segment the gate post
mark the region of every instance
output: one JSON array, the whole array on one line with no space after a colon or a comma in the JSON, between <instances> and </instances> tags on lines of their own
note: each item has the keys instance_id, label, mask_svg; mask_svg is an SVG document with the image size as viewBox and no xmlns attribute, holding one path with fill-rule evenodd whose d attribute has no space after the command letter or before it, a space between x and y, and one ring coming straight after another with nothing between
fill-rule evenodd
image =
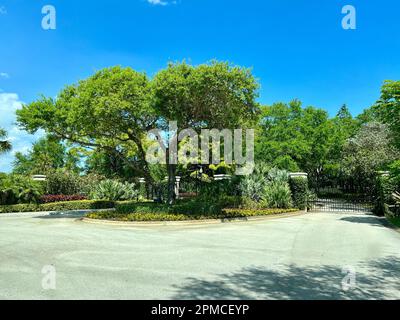
<instances>
[{"instance_id":1,"label":"gate post","mask_svg":"<svg viewBox=\"0 0 400 320\"><path fill-rule=\"evenodd\" d=\"M175 179L176 179L175 184L175 189L176 199L179 199L180 188L180 184L181 178L180 176L176 176Z\"/></svg>"},{"instance_id":2,"label":"gate post","mask_svg":"<svg viewBox=\"0 0 400 320\"><path fill-rule=\"evenodd\" d=\"M303 207L306 213L308 210L308 201L307 197L308 189L308 174L303 172L296 172L294 173L289 173L290 178L291 182L290 184L292 192L292 195L295 205L299 206L299 209L303 209ZM300 185L295 183L296 179L303 179L306 181L302 181Z\"/></svg>"}]
</instances>

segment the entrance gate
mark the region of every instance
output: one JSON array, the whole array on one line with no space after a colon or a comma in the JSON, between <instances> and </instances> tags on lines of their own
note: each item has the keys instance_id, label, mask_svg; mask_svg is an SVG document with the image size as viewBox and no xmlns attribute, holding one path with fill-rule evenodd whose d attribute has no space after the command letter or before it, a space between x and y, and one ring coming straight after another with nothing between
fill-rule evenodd
<instances>
[{"instance_id":1,"label":"entrance gate","mask_svg":"<svg viewBox=\"0 0 400 320\"><path fill-rule=\"evenodd\" d=\"M361 193L346 193L336 188L325 188L315 191L317 197L308 204L311 211L338 212L354 212L365 213L372 212L374 205L375 201L373 196L367 192Z\"/></svg>"}]
</instances>

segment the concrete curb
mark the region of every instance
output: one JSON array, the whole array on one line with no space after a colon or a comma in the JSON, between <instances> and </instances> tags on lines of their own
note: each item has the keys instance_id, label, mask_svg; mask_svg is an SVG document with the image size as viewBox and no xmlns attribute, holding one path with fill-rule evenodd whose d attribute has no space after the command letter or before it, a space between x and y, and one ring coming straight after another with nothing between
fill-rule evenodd
<instances>
[{"instance_id":1,"label":"concrete curb","mask_svg":"<svg viewBox=\"0 0 400 320\"><path fill-rule=\"evenodd\" d=\"M284 218L294 217L309 214L308 212L300 211L295 212L279 214L274 214L262 216L246 217L237 218L221 219L194 220L180 221L142 221L144 222L136 221L122 221L108 220L92 219L84 217L78 220L86 223L108 225L120 226L143 227L166 226L192 226L211 225L231 223L240 222L238 223L249 222L253 222Z\"/></svg>"}]
</instances>

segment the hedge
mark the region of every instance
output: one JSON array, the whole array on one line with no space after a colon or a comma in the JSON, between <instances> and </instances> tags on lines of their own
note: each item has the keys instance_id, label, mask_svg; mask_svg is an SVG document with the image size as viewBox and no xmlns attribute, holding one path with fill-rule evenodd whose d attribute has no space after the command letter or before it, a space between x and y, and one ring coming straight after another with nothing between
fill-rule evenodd
<instances>
[{"instance_id":1,"label":"hedge","mask_svg":"<svg viewBox=\"0 0 400 320\"><path fill-rule=\"evenodd\" d=\"M252 217L288 213L298 211L298 209L265 209L257 210L235 209L224 209L218 214L187 214L179 213L157 212L143 212L123 213L116 211L107 211L90 213L86 216L91 219L109 220L118 221L136 221L140 222L151 221L180 221L197 220L220 219L230 219Z\"/></svg>"},{"instance_id":2,"label":"hedge","mask_svg":"<svg viewBox=\"0 0 400 320\"><path fill-rule=\"evenodd\" d=\"M38 204L21 204L4 206L0 206L0 213L28 212L58 211L82 210L99 209L110 209L115 207L115 202L109 201L95 201L85 200L83 201L55 202L54 203Z\"/></svg>"},{"instance_id":3,"label":"hedge","mask_svg":"<svg viewBox=\"0 0 400 320\"><path fill-rule=\"evenodd\" d=\"M160 212L178 214L196 214L200 215L215 214L220 214L224 208L240 207L242 200L240 197L224 196L214 200L198 198L194 199L178 200L174 205L170 205L151 202L136 202L130 201L122 202L118 202L116 206L116 211L127 214L130 213L156 213Z\"/></svg>"},{"instance_id":4,"label":"hedge","mask_svg":"<svg viewBox=\"0 0 400 320\"><path fill-rule=\"evenodd\" d=\"M308 204L307 201L308 194L309 190L308 185L308 181L306 178L300 177L290 178L289 182L292 194L293 202L294 206L302 210L306 209Z\"/></svg>"},{"instance_id":5,"label":"hedge","mask_svg":"<svg viewBox=\"0 0 400 320\"><path fill-rule=\"evenodd\" d=\"M181 201L171 206L166 204L150 203L120 203L116 205L116 211L123 214L138 213L160 213L158 212L177 214L217 214L221 213L223 208L220 204L208 203L192 201Z\"/></svg>"},{"instance_id":6,"label":"hedge","mask_svg":"<svg viewBox=\"0 0 400 320\"><path fill-rule=\"evenodd\" d=\"M377 177L376 182L376 195L375 206L373 210L374 214L380 216L384 216L390 214L389 205L393 200L391 198L392 192L394 192L395 188L390 178L382 175Z\"/></svg>"}]
</instances>

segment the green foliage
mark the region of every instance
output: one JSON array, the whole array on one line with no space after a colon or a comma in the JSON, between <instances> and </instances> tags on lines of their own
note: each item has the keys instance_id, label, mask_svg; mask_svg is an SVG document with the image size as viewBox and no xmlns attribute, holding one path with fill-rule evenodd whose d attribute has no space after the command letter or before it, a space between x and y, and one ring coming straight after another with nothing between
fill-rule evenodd
<instances>
[{"instance_id":1,"label":"green foliage","mask_svg":"<svg viewBox=\"0 0 400 320\"><path fill-rule=\"evenodd\" d=\"M102 181L106 179L104 176L94 173L90 173L83 176L80 176L78 180L79 182L79 190L80 190L79 194L87 196L89 196L92 192Z\"/></svg>"},{"instance_id":2,"label":"green foliage","mask_svg":"<svg viewBox=\"0 0 400 320\"><path fill-rule=\"evenodd\" d=\"M342 167L347 176L352 177L356 182L356 184L364 189L366 189L375 184L375 177L377 171L386 169L390 163L399 157L399 153L397 151L390 143L390 133L386 125L375 122L365 124L355 136L355 137L348 140L344 148L344 154L342 162Z\"/></svg>"},{"instance_id":3,"label":"green foliage","mask_svg":"<svg viewBox=\"0 0 400 320\"><path fill-rule=\"evenodd\" d=\"M0 128L0 154L5 153L11 150L12 147L10 142L7 140L3 140L7 138L7 133L4 129Z\"/></svg>"},{"instance_id":4,"label":"green foliage","mask_svg":"<svg viewBox=\"0 0 400 320\"><path fill-rule=\"evenodd\" d=\"M396 143L399 148L400 146L400 81L385 81L382 87L381 92L381 97L373 108L380 120L387 124L391 130Z\"/></svg>"},{"instance_id":5,"label":"green foliage","mask_svg":"<svg viewBox=\"0 0 400 320\"><path fill-rule=\"evenodd\" d=\"M388 216L388 220L389 220L391 224L398 228L400 228L400 216L398 215L396 216Z\"/></svg>"},{"instance_id":6,"label":"green foliage","mask_svg":"<svg viewBox=\"0 0 400 320\"><path fill-rule=\"evenodd\" d=\"M86 210L95 209L109 209L115 207L115 202L109 201L94 201L85 200L81 201L74 201L53 203L41 204L24 204L8 205L0 206L0 213L28 212L36 212L59 211Z\"/></svg>"},{"instance_id":7,"label":"green foliage","mask_svg":"<svg viewBox=\"0 0 400 320\"><path fill-rule=\"evenodd\" d=\"M264 190L263 194L263 198L262 202L266 208L285 208L283 209L291 208L293 204L292 199L291 191L289 185L286 181L277 180L267 184Z\"/></svg>"},{"instance_id":8,"label":"green foliage","mask_svg":"<svg viewBox=\"0 0 400 320\"><path fill-rule=\"evenodd\" d=\"M302 177L294 177L289 180L290 187L292 194L294 207L298 208L302 210L306 209L308 204L309 189L308 185L308 181L306 178Z\"/></svg>"},{"instance_id":9,"label":"green foliage","mask_svg":"<svg viewBox=\"0 0 400 320\"><path fill-rule=\"evenodd\" d=\"M178 202L173 205L153 203L138 203L118 204L116 208L117 212L122 214L133 213L157 213L184 214L194 214L192 215L201 214L217 214L221 213L222 209L224 208L223 204L217 203L203 202L196 200L192 200L188 201L184 201Z\"/></svg>"},{"instance_id":10,"label":"green foliage","mask_svg":"<svg viewBox=\"0 0 400 320\"><path fill-rule=\"evenodd\" d=\"M18 203L18 198L16 192L15 193L13 189L5 189L0 191L0 205L10 205Z\"/></svg>"},{"instance_id":11,"label":"green foliage","mask_svg":"<svg viewBox=\"0 0 400 320\"><path fill-rule=\"evenodd\" d=\"M228 63L213 61L210 63L194 66L184 63L170 63L166 69L160 71L154 78L152 86L157 114L167 121L177 121L180 126L186 128L190 126L195 129L204 127L211 128L232 128L250 121L248 119L254 119L258 109L256 98L259 85L249 69L233 66Z\"/></svg>"},{"instance_id":12,"label":"green foliage","mask_svg":"<svg viewBox=\"0 0 400 320\"><path fill-rule=\"evenodd\" d=\"M15 153L16 160L14 162L13 172L20 174L27 174L31 175L36 174L47 174L52 171L63 168L69 169L75 171L79 171L77 164L78 158L73 155L72 151L67 149L65 145L61 143L59 139L53 136L48 136L41 139L34 143L31 150L25 155L20 152Z\"/></svg>"},{"instance_id":13,"label":"green foliage","mask_svg":"<svg viewBox=\"0 0 400 320\"><path fill-rule=\"evenodd\" d=\"M137 174L137 172L125 161L124 161L123 157L119 156L117 150L111 151L105 151L101 149L96 149L92 151L87 153L86 163L85 168L87 173L92 174L97 174L105 177L110 179L114 179L121 178L128 179Z\"/></svg>"},{"instance_id":14,"label":"green foliage","mask_svg":"<svg viewBox=\"0 0 400 320\"><path fill-rule=\"evenodd\" d=\"M194 214L190 213L178 213L162 212L164 208L160 207L158 209L148 210L139 209L139 211L123 212L123 213L116 211L107 211L90 213L86 216L91 219L111 220L120 221L136 221L140 222L151 221L157 222L158 221L176 221L199 220L220 219L224 220L237 219L241 219L250 217L274 215L294 212L298 209L272 209L254 210L232 209L225 209L218 213L207 213L203 214L199 213Z\"/></svg>"},{"instance_id":15,"label":"green foliage","mask_svg":"<svg viewBox=\"0 0 400 320\"><path fill-rule=\"evenodd\" d=\"M275 168L271 168L263 162L256 165L253 175L245 176L240 183L239 188L241 190L241 194L247 204L252 208L262 207L275 208L288 208L292 206L291 191L288 183L289 179L289 175L286 171Z\"/></svg>"},{"instance_id":16,"label":"green foliage","mask_svg":"<svg viewBox=\"0 0 400 320\"><path fill-rule=\"evenodd\" d=\"M12 205L18 203L37 203L43 193L43 185L39 182L33 181L31 178L20 175L11 174L9 175L4 175L0 177L0 205Z\"/></svg>"},{"instance_id":17,"label":"green foliage","mask_svg":"<svg viewBox=\"0 0 400 320\"><path fill-rule=\"evenodd\" d=\"M229 174L229 175L233 174L233 170L232 165L228 165L225 161L222 161L218 164L213 164L209 165L209 169L212 170L214 175L217 174Z\"/></svg>"},{"instance_id":18,"label":"green foliage","mask_svg":"<svg viewBox=\"0 0 400 320\"><path fill-rule=\"evenodd\" d=\"M358 128L358 121L352 117L347 107L343 105L336 117L330 118L325 110L309 107L303 108L300 101L294 100L288 104L278 103L262 108L255 149L256 161L265 161L272 166L292 172L304 171L308 173L311 184L317 184L321 177L329 175L337 178L340 174L340 163L343 147L347 139L354 135Z\"/></svg>"},{"instance_id":19,"label":"green foliage","mask_svg":"<svg viewBox=\"0 0 400 320\"><path fill-rule=\"evenodd\" d=\"M96 172L108 177L121 176L145 177L149 184L153 182L148 164L145 160L146 135L149 130L162 127L169 120L177 120L180 127L236 128L254 119L259 107L256 101L258 85L250 70L234 66L227 63L212 62L198 66L191 66L184 63L170 64L166 69L161 71L150 82L145 74L136 72L130 68L113 67L101 70L92 76L73 85L66 86L55 98L42 97L17 111L17 118L19 126L31 133L41 129L58 138L85 147L95 148L95 153L90 155L87 168L89 172ZM168 170L168 175L172 176L174 171ZM20 157L21 163L27 159Z\"/></svg>"},{"instance_id":20,"label":"green foliage","mask_svg":"<svg viewBox=\"0 0 400 320\"><path fill-rule=\"evenodd\" d=\"M201 182L200 185L200 196L203 200L207 201L216 201L222 196L240 196L240 192L239 187L240 178L236 176L232 176L231 178L222 180L216 180Z\"/></svg>"},{"instance_id":21,"label":"green foliage","mask_svg":"<svg viewBox=\"0 0 400 320\"><path fill-rule=\"evenodd\" d=\"M233 66L228 63L213 61L210 63L194 66L184 63L170 63L166 69L162 70L156 75L151 83L155 110L160 117L160 124L166 125L170 121L177 121L180 128L191 128L198 131L203 128L213 128L217 129L241 127L245 128L256 119L259 107L256 98L259 85L249 69ZM174 166L167 164L170 183L168 187L168 202L172 202L173 194L173 187L171 183L175 174Z\"/></svg>"},{"instance_id":22,"label":"green foliage","mask_svg":"<svg viewBox=\"0 0 400 320\"><path fill-rule=\"evenodd\" d=\"M263 193L268 182L267 178L270 167L266 164L260 161L255 167L254 172L250 175L244 177L240 183L239 187L242 196L256 202L261 202L263 195Z\"/></svg>"},{"instance_id":23,"label":"green foliage","mask_svg":"<svg viewBox=\"0 0 400 320\"><path fill-rule=\"evenodd\" d=\"M390 175L390 179L392 180L392 184L394 185L396 190L400 191L400 160L396 160L396 161L389 165Z\"/></svg>"},{"instance_id":24,"label":"green foliage","mask_svg":"<svg viewBox=\"0 0 400 320\"><path fill-rule=\"evenodd\" d=\"M393 199L392 195L395 190L395 186L392 183L390 177L382 175L376 178L376 193L375 206L373 210L374 213L379 216L383 216L389 214L389 209L388 205L393 203L394 199Z\"/></svg>"},{"instance_id":25,"label":"green foliage","mask_svg":"<svg viewBox=\"0 0 400 320\"><path fill-rule=\"evenodd\" d=\"M132 200L137 199L139 193L135 185L127 182L123 183L115 180L104 180L94 187L90 196L92 199L101 200L119 201L124 200Z\"/></svg>"},{"instance_id":26,"label":"green foliage","mask_svg":"<svg viewBox=\"0 0 400 320\"><path fill-rule=\"evenodd\" d=\"M72 195L81 194L82 190L81 179L79 175L73 172L64 170L53 171L48 173L46 181L46 194L61 195Z\"/></svg>"},{"instance_id":27,"label":"green foliage","mask_svg":"<svg viewBox=\"0 0 400 320\"><path fill-rule=\"evenodd\" d=\"M150 88L148 79L146 75L135 71L130 68L113 67L101 70L90 77L76 84L67 86L59 93L55 99L45 97L26 105L21 109L17 111L17 119L20 126L29 132L33 133L40 129L61 139L69 141L83 147L96 148L119 157L125 161L137 176L143 176L150 179L142 143L145 133L155 125L157 118L154 114L151 104Z\"/></svg>"},{"instance_id":28,"label":"green foliage","mask_svg":"<svg viewBox=\"0 0 400 320\"><path fill-rule=\"evenodd\" d=\"M295 100L288 104L278 103L271 106L263 107L260 122L260 132L258 136L258 142L256 146L256 159L262 159L275 166L279 165L281 169L291 170L298 169L310 171L316 170L317 166L321 166L321 161L315 161L316 159L326 161L333 140L333 128L332 124L328 119L328 115L325 111L311 107L301 108L301 102Z\"/></svg>"}]
</instances>

